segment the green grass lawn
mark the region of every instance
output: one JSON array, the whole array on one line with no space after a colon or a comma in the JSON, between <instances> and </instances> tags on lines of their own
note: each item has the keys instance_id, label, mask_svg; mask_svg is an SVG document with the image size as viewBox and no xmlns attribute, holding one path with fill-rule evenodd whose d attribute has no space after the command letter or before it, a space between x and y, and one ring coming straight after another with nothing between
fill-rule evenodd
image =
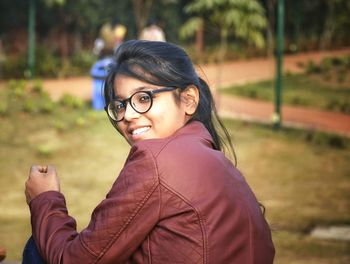
<instances>
[{"instance_id":1,"label":"green grass lawn","mask_svg":"<svg viewBox=\"0 0 350 264\"><path fill-rule=\"evenodd\" d=\"M350 243L315 239L307 235L311 228L317 225L327 225L350 224L350 139L323 133L289 129L273 130L267 126L231 120L224 120L231 133L238 159L238 167L244 175L259 199L266 206L266 217L272 228L273 239L277 250L276 264L304 263L350 263ZM31 163L52 164L56 165L61 181L62 190L66 197L69 213L77 219L79 230L87 225L93 208L104 198L124 163L129 147L109 123L104 112L94 112L84 106L80 107L55 104L49 112L38 109L21 111L29 95L24 94L14 100L7 98L9 102L18 102L15 106L8 104L5 111L0 112L0 166L1 170L0 185L0 245L5 246L8 252L7 260L20 260L23 246L30 233L30 223L29 214L24 195L24 185ZM3 102L6 98L0 86L0 98Z\"/></svg>"},{"instance_id":2,"label":"green grass lawn","mask_svg":"<svg viewBox=\"0 0 350 264\"><path fill-rule=\"evenodd\" d=\"M283 83L282 102L288 105L303 106L315 108L324 110L341 112L350 114L350 82L348 81L340 83L335 80L324 80L323 76L302 74L294 75L284 75ZM221 92L223 93L263 100L268 101L274 101L274 81L272 80L237 86L234 86L222 89Z\"/></svg>"},{"instance_id":3,"label":"green grass lawn","mask_svg":"<svg viewBox=\"0 0 350 264\"><path fill-rule=\"evenodd\" d=\"M235 142L238 159L238 165L260 200L267 207L266 216L273 230L273 237L277 251L276 263L347 263L350 259L350 243L317 240L307 236L312 227L320 225L331 225L350 224L350 168L349 164L350 158L349 139L342 138L343 148L333 144L338 137L319 133L313 134L309 132L287 129L277 132L265 126L226 120L227 124Z\"/></svg>"}]
</instances>

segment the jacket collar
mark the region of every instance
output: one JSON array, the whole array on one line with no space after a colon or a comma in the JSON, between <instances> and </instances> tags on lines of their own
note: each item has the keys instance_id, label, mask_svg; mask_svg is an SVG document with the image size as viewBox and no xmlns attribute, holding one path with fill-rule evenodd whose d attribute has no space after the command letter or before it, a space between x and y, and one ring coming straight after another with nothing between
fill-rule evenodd
<instances>
[{"instance_id":1,"label":"jacket collar","mask_svg":"<svg viewBox=\"0 0 350 264\"><path fill-rule=\"evenodd\" d=\"M178 130L171 136L169 137L171 138L183 135L191 135L205 140L213 144L213 140L209 132L204 125L204 124L198 121L191 121Z\"/></svg>"},{"instance_id":2,"label":"jacket collar","mask_svg":"<svg viewBox=\"0 0 350 264\"><path fill-rule=\"evenodd\" d=\"M158 142L163 144L170 141L175 138L181 136L190 136L198 139L203 141L209 146L213 147L213 140L209 132L204 125L204 124L198 121L189 121L189 122L179 129L172 135L167 138L159 139L149 139L138 142L137 143L133 145L132 149L134 149L138 147L136 146L147 144L145 145L149 145L149 144L154 146L154 143Z\"/></svg>"}]
</instances>

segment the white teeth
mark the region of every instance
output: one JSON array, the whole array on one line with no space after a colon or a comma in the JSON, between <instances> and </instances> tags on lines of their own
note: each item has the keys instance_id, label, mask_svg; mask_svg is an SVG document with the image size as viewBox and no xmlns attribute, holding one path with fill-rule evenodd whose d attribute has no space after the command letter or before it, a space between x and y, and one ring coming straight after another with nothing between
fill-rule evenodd
<instances>
[{"instance_id":1,"label":"white teeth","mask_svg":"<svg viewBox=\"0 0 350 264\"><path fill-rule=\"evenodd\" d=\"M145 132L149 130L149 127L143 127L136 129L132 131L132 135L138 135Z\"/></svg>"}]
</instances>

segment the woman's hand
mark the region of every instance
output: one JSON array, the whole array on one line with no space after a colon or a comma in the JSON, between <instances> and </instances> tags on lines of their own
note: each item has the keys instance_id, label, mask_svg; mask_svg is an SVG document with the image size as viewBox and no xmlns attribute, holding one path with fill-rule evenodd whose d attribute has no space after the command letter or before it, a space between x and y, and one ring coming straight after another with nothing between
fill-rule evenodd
<instances>
[{"instance_id":1,"label":"woman's hand","mask_svg":"<svg viewBox=\"0 0 350 264\"><path fill-rule=\"evenodd\" d=\"M29 177L25 184L25 190L26 200L29 205L31 200L41 193L48 191L60 191L60 186L59 179L55 170L54 166L50 166L33 165L30 170Z\"/></svg>"}]
</instances>

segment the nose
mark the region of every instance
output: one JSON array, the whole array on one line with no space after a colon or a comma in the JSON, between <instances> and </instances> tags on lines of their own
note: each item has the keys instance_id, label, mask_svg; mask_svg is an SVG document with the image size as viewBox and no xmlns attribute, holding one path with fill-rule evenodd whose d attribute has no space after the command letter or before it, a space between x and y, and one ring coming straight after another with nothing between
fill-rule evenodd
<instances>
[{"instance_id":1,"label":"nose","mask_svg":"<svg viewBox=\"0 0 350 264\"><path fill-rule=\"evenodd\" d=\"M135 119L139 117L140 115L139 113L135 111L131 105L131 102L128 102L126 105L125 113L124 116L124 120L128 121L132 121L130 120Z\"/></svg>"}]
</instances>

